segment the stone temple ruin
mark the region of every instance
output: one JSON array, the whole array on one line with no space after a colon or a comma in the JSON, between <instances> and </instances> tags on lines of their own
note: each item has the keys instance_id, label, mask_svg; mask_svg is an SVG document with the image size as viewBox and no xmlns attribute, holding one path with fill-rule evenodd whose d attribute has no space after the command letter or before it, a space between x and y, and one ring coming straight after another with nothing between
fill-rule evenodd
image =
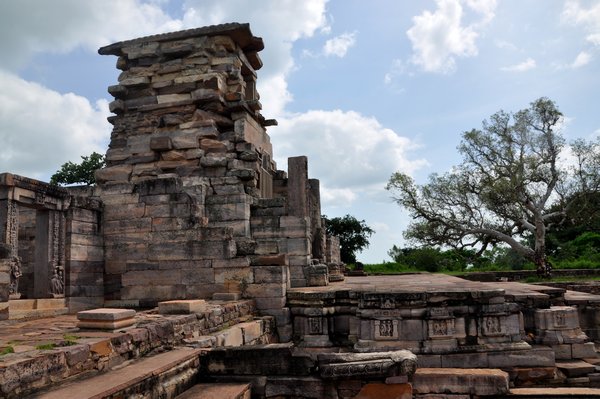
<instances>
[{"instance_id":1,"label":"stone temple ruin","mask_svg":"<svg viewBox=\"0 0 600 399\"><path fill-rule=\"evenodd\" d=\"M327 237L321 220L319 180L309 178L307 157L288 158L287 172L277 169L266 128L277 123L262 116L256 82L263 40L253 36L247 24L226 24L134 39L102 47L99 54L118 56L119 82L108 90L116 99L110 104L112 131L105 167L96 173L97 186L63 188L8 173L0 174L0 319L9 321L0 330L10 331L11 321L49 317L67 323L60 315L78 313L78 324L67 332L85 335L84 342L48 350L0 356L0 397L68 397L71 387L41 393L80 376L99 376L78 382L92 395L94 378L111 375L110 368L135 360L127 369L134 376L111 387L107 379L97 397L144 397L411 398L445 398L506 397L510 387L542 386L545 397L548 387L600 385L594 341L600 340L600 296L525 284L472 282L452 277L424 274L389 277L343 277L337 237ZM225 390L242 386L237 394L226 397ZM158 364L149 375L141 373L153 362Z\"/></svg>"}]
</instances>

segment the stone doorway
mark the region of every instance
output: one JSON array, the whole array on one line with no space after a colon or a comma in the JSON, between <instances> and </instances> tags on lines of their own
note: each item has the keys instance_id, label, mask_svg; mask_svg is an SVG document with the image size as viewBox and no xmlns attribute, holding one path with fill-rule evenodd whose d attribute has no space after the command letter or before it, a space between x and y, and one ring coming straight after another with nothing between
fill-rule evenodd
<instances>
[{"instance_id":1,"label":"stone doorway","mask_svg":"<svg viewBox=\"0 0 600 399\"><path fill-rule=\"evenodd\" d=\"M63 247L60 232L65 230L61 224L61 215L56 211L51 211L44 208L40 209L22 204L18 204L18 234L17 247L20 271L20 276L11 276L11 292L10 299L32 299L64 297L64 255L60 252Z\"/></svg>"},{"instance_id":2,"label":"stone doorway","mask_svg":"<svg viewBox=\"0 0 600 399\"><path fill-rule=\"evenodd\" d=\"M4 303L2 318L6 318L6 308L8 308L8 318L29 317L38 313L40 308L65 308L65 249L66 227L65 211L69 204L69 195L66 190L35 180L11 174L0 174L0 244L4 247L0 283L0 302L9 302L7 307Z\"/></svg>"}]
</instances>

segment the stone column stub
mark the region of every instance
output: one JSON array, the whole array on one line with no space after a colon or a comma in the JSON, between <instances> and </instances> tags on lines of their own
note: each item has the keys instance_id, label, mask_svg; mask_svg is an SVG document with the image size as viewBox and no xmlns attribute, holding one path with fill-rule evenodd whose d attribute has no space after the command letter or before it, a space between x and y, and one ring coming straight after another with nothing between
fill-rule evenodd
<instances>
[{"instance_id":1,"label":"stone column stub","mask_svg":"<svg viewBox=\"0 0 600 399\"><path fill-rule=\"evenodd\" d=\"M308 162L306 156L288 157L288 211L290 216L295 216L305 218L309 216L308 201Z\"/></svg>"}]
</instances>

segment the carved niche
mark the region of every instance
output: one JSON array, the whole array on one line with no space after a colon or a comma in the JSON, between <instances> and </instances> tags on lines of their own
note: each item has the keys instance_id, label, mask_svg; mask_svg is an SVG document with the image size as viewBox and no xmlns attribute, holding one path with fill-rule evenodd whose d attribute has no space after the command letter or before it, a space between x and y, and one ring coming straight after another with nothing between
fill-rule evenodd
<instances>
[{"instance_id":1,"label":"carved niche","mask_svg":"<svg viewBox=\"0 0 600 399\"><path fill-rule=\"evenodd\" d=\"M399 337L398 324L398 320L392 319L388 319L386 320L374 320L373 324L374 328L374 336L375 340L397 340Z\"/></svg>"},{"instance_id":2,"label":"carved niche","mask_svg":"<svg viewBox=\"0 0 600 399\"><path fill-rule=\"evenodd\" d=\"M505 319L504 317L496 316L486 316L481 318L481 329L482 335L487 336L500 336L505 335L506 327L504 323Z\"/></svg>"}]
</instances>

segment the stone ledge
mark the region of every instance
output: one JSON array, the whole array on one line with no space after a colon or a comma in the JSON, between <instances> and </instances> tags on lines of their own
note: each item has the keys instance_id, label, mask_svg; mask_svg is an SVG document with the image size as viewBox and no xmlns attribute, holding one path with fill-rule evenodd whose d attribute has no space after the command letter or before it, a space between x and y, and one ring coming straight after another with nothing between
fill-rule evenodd
<instances>
[{"instance_id":1,"label":"stone ledge","mask_svg":"<svg viewBox=\"0 0 600 399\"><path fill-rule=\"evenodd\" d=\"M467 369L445 368L424 368L417 370L413 377L413 388L415 393L423 394L432 393L470 394L474 395L503 395L509 393L509 377L507 373L498 369Z\"/></svg>"},{"instance_id":2,"label":"stone ledge","mask_svg":"<svg viewBox=\"0 0 600 399\"><path fill-rule=\"evenodd\" d=\"M175 369L189 368L191 370L197 370L198 359L201 349L180 348L176 350L156 355L133 363L123 368L115 370L81 381L74 382L55 390L35 396L40 399L75 399L117 397L129 397L138 390L135 386L140 386L145 394L149 390L159 390L163 379ZM189 381L182 380L181 392L192 383L197 371L188 376Z\"/></svg>"}]
</instances>

